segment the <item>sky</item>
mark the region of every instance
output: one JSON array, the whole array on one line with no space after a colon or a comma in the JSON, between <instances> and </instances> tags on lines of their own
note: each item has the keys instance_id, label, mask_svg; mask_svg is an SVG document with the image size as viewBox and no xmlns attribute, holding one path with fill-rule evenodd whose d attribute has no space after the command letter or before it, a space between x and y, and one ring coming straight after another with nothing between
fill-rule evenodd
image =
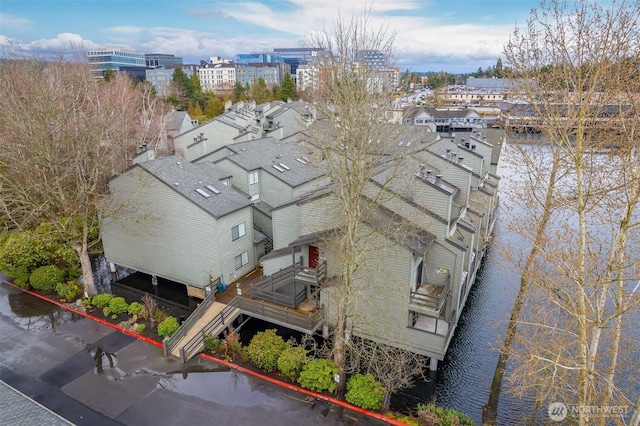
<instances>
[{"instance_id":1,"label":"sky","mask_svg":"<svg viewBox=\"0 0 640 426\"><path fill-rule=\"evenodd\" d=\"M201 0L0 0L0 47L3 57L17 51L40 55L80 52L102 47L114 47L130 49L143 53L165 53L183 57L185 63L197 63L215 56L232 59L239 53L269 52L276 48L309 46L308 37L314 31L332 28L338 13L343 17L361 14L364 7L372 5L371 29L387 27L390 34L395 32L396 66L403 71L445 71L453 73L471 72L495 65L510 35L517 26L524 26L532 8L538 7L538 0L277 0L234 1Z\"/></svg>"}]
</instances>

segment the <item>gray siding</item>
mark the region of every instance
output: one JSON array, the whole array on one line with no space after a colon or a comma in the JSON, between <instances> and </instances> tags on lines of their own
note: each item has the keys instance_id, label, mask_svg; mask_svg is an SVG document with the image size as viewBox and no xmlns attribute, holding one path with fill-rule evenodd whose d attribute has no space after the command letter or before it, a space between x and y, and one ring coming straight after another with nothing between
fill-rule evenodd
<instances>
[{"instance_id":1,"label":"gray siding","mask_svg":"<svg viewBox=\"0 0 640 426\"><path fill-rule=\"evenodd\" d=\"M292 199L293 195L292 188L286 183L267 172L262 171L260 177L260 191L261 189L260 198L271 206L278 206ZM273 172L280 173L274 169Z\"/></svg>"},{"instance_id":2,"label":"gray siding","mask_svg":"<svg viewBox=\"0 0 640 426\"><path fill-rule=\"evenodd\" d=\"M110 187L116 199L123 203L129 202L127 194L137 194L130 206L121 208L117 213L119 217L116 222L114 215L105 217L102 228L102 238L106 259L117 264L186 284L202 287L208 283L210 273L220 270L220 257L216 255L219 251L218 246L218 224L214 218L198 207L188 202L177 193L138 168L134 168L127 174L121 176L111 182Z\"/></svg>"},{"instance_id":3,"label":"gray siding","mask_svg":"<svg viewBox=\"0 0 640 426\"><path fill-rule=\"evenodd\" d=\"M191 161L210 153L224 146L234 142L234 138L240 134L239 129L214 119L178 136L174 140L174 146L176 154L180 155L189 161ZM204 141L196 143L195 140L202 132Z\"/></svg>"},{"instance_id":4,"label":"gray siding","mask_svg":"<svg viewBox=\"0 0 640 426\"><path fill-rule=\"evenodd\" d=\"M292 204L282 208L276 209L272 212L273 224L273 249L276 250L287 247L290 243L301 235L301 214L299 206L295 204Z\"/></svg>"},{"instance_id":5,"label":"gray siding","mask_svg":"<svg viewBox=\"0 0 640 426\"><path fill-rule=\"evenodd\" d=\"M219 250L221 269L221 274L224 274L224 282L232 282L255 268L257 260L255 255L253 241L253 226L251 209L250 207L223 217L219 219L218 223L219 235L218 239L221 250ZM232 227L241 223L245 223L245 235L234 241L232 239ZM248 263L239 269L235 269L235 257L246 251L248 255Z\"/></svg>"},{"instance_id":6,"label":"gray siding","mask_svg":"<svg viewBox=\"0 0 640 426\"><path fill-rule=\"evenodd\" d=\"M365 264L361 266L361 273L356 284L358 299L352 311L354 334L379 341L393 346L411 350L415 352L442 359L444 355L444 338L445 337L409 328L409 304L414 257L412 253L384 239L377 233L372 246L376 248L376 254ZM327 316L329 324L335 323L335 313L331 308L335 303L336 297L342 297L334 288L327 288L321 292L321 303L328 307Z\"/></svg>"},{"instance_id":7,"label":"gray siding","mask_svg":"<svg viewBox=\"0 0 640 426\"><path fill-rule=\"evenodd\" d=\"M107 215L103 221L102 234L105 256L111 262L147 273L157 275L178 282L201 288L208 284L210 276L217 277L224 274L225 279L247 273L255 267L251 208L247 207L223 217L218 220L139 168L134 168L109 182L115 205L122 204L116 215ZM246 236L231 242L231 227L245 221ZM249 263L239 270L235 271L234 256L247 251ZM131 201L128 194L135 194L135 198Z\"/></svg>"}]
</instances>

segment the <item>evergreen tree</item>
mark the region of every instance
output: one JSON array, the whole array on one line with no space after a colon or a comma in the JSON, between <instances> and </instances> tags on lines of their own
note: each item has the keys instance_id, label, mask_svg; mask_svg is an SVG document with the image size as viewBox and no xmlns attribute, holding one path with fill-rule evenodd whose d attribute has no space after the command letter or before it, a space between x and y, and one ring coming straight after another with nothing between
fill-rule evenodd
<instances>
[{"instance_id":1,"label":"evergreen tree","mask_svg":"<svg viewBox=\"0 0 640 426\"><path fill-rule=\"evenodd\" d=\"M106 82L108 82L114 78L115 78L116 74L114 70L110 68L108 68L104 71L103 76L103 80Z\"/></svg>"},{"instance_id":2,"label":"evergreen tree","mask_svg":"<svg viewBox=\"0 0 640 426\"><path fill-rule=\"evenodd\" d=\"M282 87L280 93L280 99L285 102L289 99L293 100L295 96L295 86L291 77L290 73L287 72L284 77L282 83Z\"/></svg>"},{"instance_id":3,"label":"evergreen tree","mask_svg":"<svg viewBox=\"0 0 640 426\"><path fill-rule=\"evenodd\" d=\"M239 80L237 80L234 86L234 98L236 101L240 100L244 98L245 89L242 84Z\"/></svg>"}]
</instances>

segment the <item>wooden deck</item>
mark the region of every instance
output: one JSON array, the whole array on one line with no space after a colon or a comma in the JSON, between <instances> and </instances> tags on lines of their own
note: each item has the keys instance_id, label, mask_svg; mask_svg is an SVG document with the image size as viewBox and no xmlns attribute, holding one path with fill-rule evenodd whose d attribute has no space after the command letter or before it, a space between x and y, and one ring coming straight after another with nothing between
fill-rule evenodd
<instances>
[{"instance_id":1,"label":"wooden deck","mask_svg":"<svg viewBox=\"0 0 640 426\"><path fill-rule=\"evenodd\" d=\"M222 293L216 294L216 303L228 304L237 296L254 300L262 300L251 297L251 285L259 282L263 278L262 274L262 270L259 268L254 270L237 280L228 285L228 286ZM306 315L312 315L316 310L312 303L307 300L296 309L290 309L291 311ZM281 307L282 306L266 301L264 303L277 307ZM241 290L241 294L238 294L237 289L239 286Z\"/></svg>"}]
</instances>

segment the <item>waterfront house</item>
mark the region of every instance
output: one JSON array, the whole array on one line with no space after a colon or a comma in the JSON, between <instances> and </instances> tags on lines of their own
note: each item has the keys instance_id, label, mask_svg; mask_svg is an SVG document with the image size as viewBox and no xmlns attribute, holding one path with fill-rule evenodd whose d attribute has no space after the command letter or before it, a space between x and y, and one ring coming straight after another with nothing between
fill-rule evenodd
<instances>
[{"instance_id":1,"label":"waterfront house","mask_svg":"<svg viewBox=\"0 0 640 426\"><path fill-rule=\"evenodd\" d=\"M229 282L255 268L259 244L254 244L254 234L251 201L230 187L230 175L211 163L193 165L180 156L169 156L136 164L109 181L110 203L104 208L101 232L105 256L112 263L181 283L185 284L189 295L204 298L205 288L213 278Z\"/></svg>"}]
</instances>

